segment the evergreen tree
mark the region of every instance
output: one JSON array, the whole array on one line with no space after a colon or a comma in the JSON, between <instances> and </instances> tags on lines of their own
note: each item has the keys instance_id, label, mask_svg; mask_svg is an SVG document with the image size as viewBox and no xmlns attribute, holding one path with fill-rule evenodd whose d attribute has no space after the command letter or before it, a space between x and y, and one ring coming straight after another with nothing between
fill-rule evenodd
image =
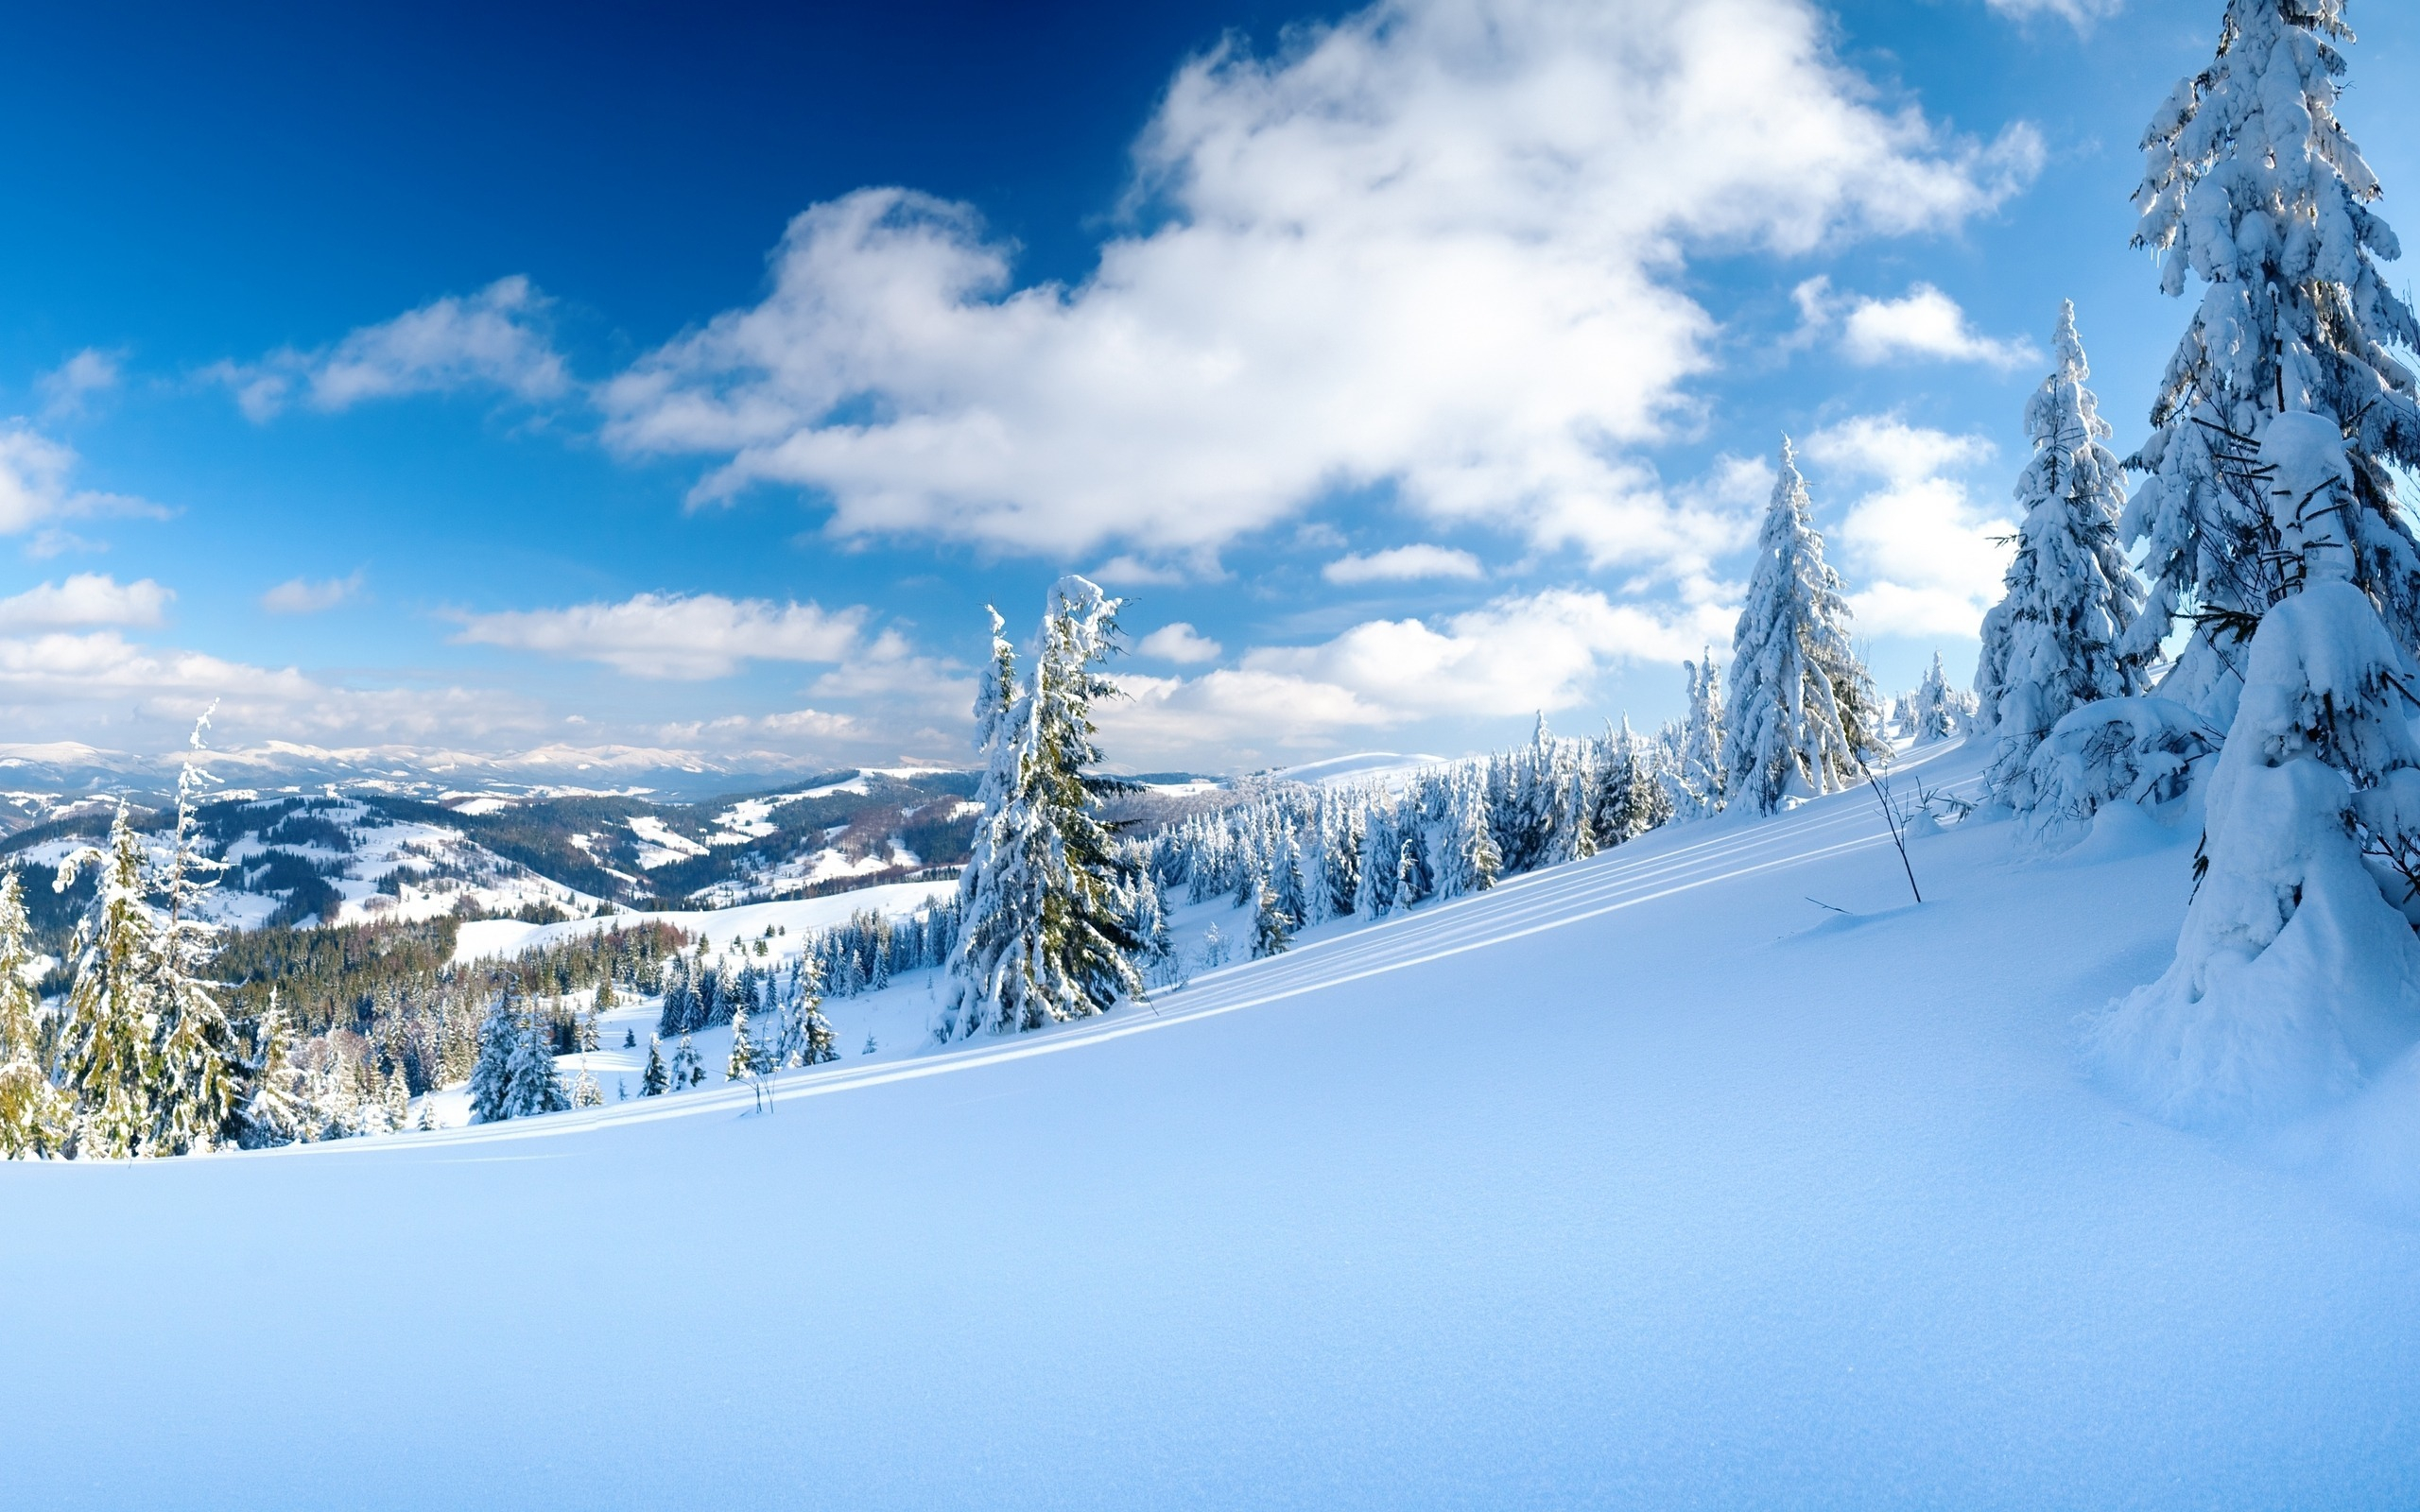
<instances>
[{"instance_id":1,"label":"evergreen tree","mask_svg":"<svg viewBox=\"0 0 2420 1512\"><path fill-rule=\"evenodd\" d=\"M1962 696L1949 685L1941 655L1937 652L1918 687L1908 698L1908 732L1916 743L1935 742L1948 738L1964 728L1967 717Z\"/></svg>"},{"instance_id":2,"label":"evergreen tree","mask_svg":"<svg viewBox=\"0 0 2420 1512\"><path fill-rule=\"evenodd\" d=\"M691 1035L683 1034L676 1048L671 1067L672 1089L676 1091L685 1091L700 1085L704 1078L701 1059L695 1047Z\"/></svg>"},{"instance_id":3,"label":"evergreen tree","mask_svg":"<svg viewBox=\"0 0 2420 1512\"><path fill-rule=\"evenodd\" d=\"M1728 764L1726 792L1767 815L1776 811L1786 798L1831 793L1862 781L1867 762L1885 756L1876 695L1848 639L1849 611L1839 578L1824 561L1824 541L1811 523L1811 504L1786 438L1779 457L1779 476L1759 540L1758 557L1735 638L1731 695L1724 736Z\"/></svg>"},{"instance_id":4,"label":"evergreen tree","mask_svg":"<svg viewBox=\"0 0 2420 1512\"><path fill-rule=\"evenodd\" d=\"M758 1067L759 1053L748 1031L748 1014L743 1006L735 1011L733 1022L733 1038L726 1064L726 1080L740 1080L752 1075Z\"/></svg>"},{"instance_id":5,"label":"evergreen tree","mask_svg":"<svg viewBox=\"0 0 2420 1512\"><path fill-rule=\"evenodd\" d=\"M1030 685L1019 690L1012 652L994 626L994 656L978 694L977 714L988 759L978 798L985 807L959 889L964 922L950 964L948 996L936 1031L944 1040L986 1031L1013 1032L1103 1011L1122 995L1139 995L1143 987L1130 957L1137 944L1122 916L1111 831L1098 816L1099 800L1123 785L1088 773L1099 759L1091 710L1095 700L1116 694L1115 685L1096 669L1116 649L1115 601L1083 578L1070 576L1054 586L1041 629Z\"/></svg>"},{"instance_id":6,"label":"evergreen tree","mask_svg":"<svg viewBox=\"0 0 2420 1512\"><path fill-rule=\"evenodd\" d=\"M660 1037L651 1035L647 1063L643 1073L641 1093L643 1097L662 1095L668 1090L669 1076L661 1051Z\"/></svg>"},{"instance_id":7,"label":"evergreen tree","mask_svg":"<svg viewBox=\"0 0 2420 1512\"><path fill-rule=\"evenodd\" d=\"M275 988L254 1029L249 1092L243 1113L243 1143L254 1147L277 1145L314 1135L300 1073L292 1061L290 1038Z\"/></svg>"},{"instance_id":8,"label":"evergreen tree","mask_svg":"<svg viewBox=\"0 0 2420 1512\"><path fill-rule=\"evenodd\" d=\"M808 1067L838 1060L835 1031L820 1008L821 975L811 960L803 955L795 971L786 1017L782 1031L782 1061L788 1066Z\"/></svg>"},{"instance_id":9,"label":"evergreen tree","mask_svg":"<svg viewBox=\"0 0 2420 1512\"><path fill-rule=\"evenodd\" d=\"M1684 662L1689 705L1683 725L1679 757L1671 774L1675 812L1684 817L1703 817L1720 811L1724 803L1728 772L1723 748L1724 711L1720 671L1708 647L1698 662Z\"/></svg>"},{"instance_id":10,"label":"evergreen tree","mask_svg":"<svg viewBox=\"0 0 2420 1512\"><path fill-rule=\"evenodd\" d=\"M1282 907L1277 890L1272 886L1264 883L1258 889L1254 921L1253 958L1260 958L1284 953L1290 947L1295 922Z\"/></svg>"},{"instance_id":11,"label":"evergreen tree","mask_svg":"<svg viewBox=\"0 0 2420 1512\"><path fill-rule=\"evenodd\" d=\"M512 1116L512 1078L515 1057L522 1040L521 1017L509 991L498 995L486 1015L479 1029L477 1059L468 1080L472 1121L480 1124L498 1122Z\"/></svg>"},{"instance_id":12,"label":"evergreen tree","mask_svg":"<svg viewBox=\"0 0 2420 1512\"><path fill-rule=\"evenodd\" d=\"M2207 788L2203 874L2187 913L2173 964L2157 981L2131 994L2097 1025L2090 1045L2104 1067L2162 1116L2183 1124L2292 1112L2345 1092L2409 1047L2420 988L2420 949L2409 916L2420 912L2420 745L2413 737L2413 672L2369 598L2353 584L2349 534L2358 475L2335 416L2289 412L2270 421L2259 457L2286 592L2260 621L2249 645L2244 694Z\"/></svg>"},{"instance_id":13,"label":"evergreen tree","mask_svg":"<svg viewBox=\"0 0 2420 1512\"><path fill-rule=\"evenodd\" d=\"M564 1110L572 1106L570 1094L557 1068L552 1050L552 1032L544 1019L533 1010L520 1015L509 1067L509 1087L506 1117L532 1116Z\"/></svg>"},{"instance_id":14,"label":"evergreen tree","mask_svg":"<svg viewBox=\"0 0 2420 1512\"><path fill-rule=\"evenodd\" d=\"M209 777L190 759L181 769L175 816L165 863L149 875L150 890L166 902L166 917L158 924L149 968L156 1066L151 1125L145 1143L152 1154L177 1154L211 1150L240 1136L251 1066L207 972L218 948L219 930L203 919L199 905L226 866L204 853L195 813L197 795ZM202 725L198 724L191 742L198 750Z\"/></svg>"},{"instance_id":15,"label":"evergreen tree","mask_svg":"<svg viewBox=\"0 0 2420 1512\"><path fill-rule=\"evenodd\" d=\"M571 1089L571 1106L576 1108L601 1107L605 1101L599 1084L584 1064L578 1073Z\"/></svg>"},{"instance_id":16,"label":"evergreen tree","mask_svg":"<svg viewBox=\"0 0 2420 1512\"><path fill-rule=\"evenodd\" d=\"M72 951L77 960L60 1037L60 1064L64 1087L74 1101L76 1154L85 1157L122 1158L144 1153L154 1122L157 1067L152 1041L154 969L158 949L156 922L145 898L147 861L127 804L119 802L105 852L83 849L62 863L56 886L63 892L79 866L92 861L99 871L95 895L78 930Z\"/></svg>"},{"instance_id":17,"label":"evergreen tree","mask_svg":"<svg viewBox=\"0 0 2420 1512\"><path fill-rule=\"evenodd\" d=\"M35 963L18 872L11 868L0 873L0 1155L9 1159L45 1158L64 1153L73 1125L69 1102L53 1082L42 1047L42 1010L28 978Z\"/></svg>"},{"instance_id":18,"label":"evergreen tree","mask_svg":"<svg viewBox=\"0 0 2420 1512\"><path fill-rule=\"evenodd\" d=\"M2083 704L2143 692L2141 650L2122 657L2118 648L2145 599L2143 586L2117 541L2117 524L2127 504L2118 461L2103 443L2112 433L2085 382L2090 371L2067 301L2052 336L2056 368L2028 402L2024 421L2034 451L2015 488L2023 514L2017 551L2005 577L2006 594L1985 617L1976 685L1977 727L1998 741L1989 781L1994 793L2020 812L2031 812L2034 797L2025 772L2032 753L2062 717Z\"/></svg>"},{"instance_id":19,"label":"evergreen tree","mask_svg":"<svg viewBox=\"0 0 2420 1512\"><path fill-rule=\"evenodd\" d=\"M2224 729L2242 687L2242 638L2280 592L2267 508L2243 466L2275 415L2308 410L2332 414L2346 429L2352 482L2345 542L2352 582L2370 596L2407 656L2420 648L2420 545L2397 507L2390 464L2420 468L2420 413L2411 374L2390 352L2420 348L2420 321L2379 275L2377 261L2400 255L2395 234L2371 208L2383 189L2335 115L2350 40L2342 0L2227 0L2215 59L2178 85L2149 127L2135 244L2161 256L2163 292L2182 296L2191 277L2204 284L2198 307L2163 379L2150 417L2155 433L2128 466L2150 474L2119 524L2122 540L2146 542L2151 601L2118 644L2121 657L2147 661L2185 612L2199 609L2194 634L2160 691Z\"/></svg>"}]
</instances>

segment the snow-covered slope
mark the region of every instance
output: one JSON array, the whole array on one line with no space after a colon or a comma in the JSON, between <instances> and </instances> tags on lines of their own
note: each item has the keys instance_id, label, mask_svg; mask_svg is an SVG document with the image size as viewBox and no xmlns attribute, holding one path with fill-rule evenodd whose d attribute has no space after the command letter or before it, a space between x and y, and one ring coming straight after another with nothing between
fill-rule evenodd
<instances>
[{"instance_id":1,"label":"snow-covered slope","mask_svg":"<svg viewBox=\"0 0 2420 1512\"><path fill-rule=\"evenodd\" d=\"M503 1125L145 1166L0 1166L0 1277L11 1368L0 1375L10 1502L45 1507L508 1505L940 1507L2386 1506L2420 1499L2420 1241L2407 1187L2419 1152L2393 1089L2289 1137L2221 1144L2158 1126L2078 1074L2074 1019L2161 970L2187 898L2193 829L2124 814L2055 863L2023 857L2007 824L1963 826L1913 842L1917 907L1868 799L1850 795L1760 823L1687 826L1475 897L1197 978L1157 1004L1051 1034L785 1076L769 1113L735 1087ZM1933 752L1927 778L1972 777L1966 752Z\"/></svg>"}]
</instances>

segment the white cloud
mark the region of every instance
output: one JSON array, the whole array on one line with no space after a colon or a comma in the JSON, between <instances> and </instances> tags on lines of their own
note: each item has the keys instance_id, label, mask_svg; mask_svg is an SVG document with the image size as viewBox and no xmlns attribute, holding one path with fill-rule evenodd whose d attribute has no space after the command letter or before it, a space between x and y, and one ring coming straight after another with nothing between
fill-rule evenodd
<instances>
[{"instance_id":1,"label":"white cloud","mask_svg":"<svg viewBox=\"0 0 2420 1512\"><path fill-rule=\"evenodd\" d=\"M1190 623L1174 622L1150 633L1138 643L1136 648L1140 654L1184 664L1216 661L1223 651L1220 644L1199 634Z\"/></svg>"},{"instance_id":2,"label":"white cloud","mask_svg":"<svg viewBox=\"0 0 2420 1512\"><path fill-rule=\"evenodd\" d=\"M2080 31L2087 30L2093 22L2115 14L2123 8L2124 0L1985 0L1990 9L2021 19L2029 19L2037 15L2057 15L2066 20Z\"/></svg>"},{"instance_id":3,"label":"white cloud","mask_svg":"<svg viewBox=\"0 0 2420 1512\"><path fill-rule=\"evenodd\" d=\"M174 593L150 578L121 585L106 575L76 574L58 585L47 582L0 601L0 633L111 626L146 627L158 626Z\"/></svg>"},{"instance_id":4,"label":"white cloud","mask_svg":"<svg viewBox=\"0 0 2420 1512\"><path fill-rule=\"evenodd\" d=\"M44 397L43 413L53 418L81 413L89 397L115 388L123 379L118 355L89 347L74 354L59 368L39 377L36 387Z\"/></svg>"},{"instance_id":5,"label":"white cloud","mask_svg":"<svg viewBox=\"0 0 2420 1512\"><path fill-rule=\"evenodd\" d=\"M1248 759L1315 747L1346 732L1374 730L1432 718L1489 718L1571 708L1588 698L1606 666L1624 662L1676 664L1711 640L1727 639L1736 609L1711 603L1665 610L1612 602L1596 591L1560 589L1501 599L1479 610L1431 621L1412 619L1364 622L1327 642L1309 646L1253 648L1238 664L1188 679L1123 675L1116 679L1131 696L1096 706L1110 757L1124 764L1179 757L1200 762L1240 753Z\"/></svg>"},{"instance_id":6,"label":"white cloud","mask_svg":"<svg viewBox=\"0 0 2420 1512\"><path fill-rule=\"evenodd\" d=\"M567 370L540 322L548 301L522 275L499 280L471 297L446 296L379 324L355 329L334 346L311 351L282 350L253 365L217 364L207 374L230 386L248 417L262 422L299 400L320 411L339 411L365 401L475 387L495 387L532 403L562 396L573 387Z\"/></svg>"},{"instance_id":7,"label":"white cloud","mask_svg":"<svg viewBox=\"0 0 2420 1512\"><path fill-rule=\"evenodd\" d=\"M2012 548L1998 540L2014 533L2014 523L1984 513L1959 474L1994 455L1989 441L1906 424L1895 417L1863 415L1809 436L1805 449L1809 461L1881 485L1853 503L1837 535L1860 634L1968 638L1977 635L1982 613L2000 597Z\"/></svg>"},{"instance_id":8,"label":"white cloud","mask_svg":"<svg viewBox=\"0 0 2420 1512\"><path fill-rule=\"evenodd\" d=\"M73 488L68 478L79 460L74 449L41 434L19 420L0 423L0 535L14 535L43 527L67 517L114 514L162 514L158 507L132 497Z\"/></svg>"},{"instance_id":9,"label":"white cloud","mask_svg":"<svg viewBox=\"0 0 2420 1512\"><path fill-rule=\"evenodd\" d=\"M335 607L358 592L364 582L364 574L358 570L346 577L314 581L300 576L279 584L262 593L259 603L268 612L283 614L304 614L320 612Z\"/></svg>"},{"instance_id":10,"label":"white cloud","mask_svg":"<svg viewBox=\"0 0 2420 1512\"><path fill-rule=\"evenodd\" d=\"M1364 555L1353 554L1327 563L1321 574L1330 583L1348 585L1382 581L1405 581L1436 578L1476 579L1485 576L1478 558L1466 551L1417 543Z\"/></svg>"},{"instance_id":11,"label":"white cloud","mask_svg":"<svg viewBox=\"0 0 2420 1512\"><path fill-rule=\"evenodd\" d=\"M733 599L711 593L692 595L643 593L620 603L593 603L562 609L463 615L456 643L489 644L602 662L631 676L653 679L703 679L729 676L746 660L830 662L841 661L855 649L866 611L858 607L829 612L816 605Z\"/></svg>"},{"instance_id":12,"label":"white cloud","mask_svg":"<svg viewBox=\"0 0 2420 1512\"><path fill-rule=\"evenodd\" d=\"M1918 282L1900 299L1885 301L1862 295L1841 299L1831 294L1827 276L1806 280L1792 294L1810 333L1840 323L1841 347L1853 362L1875 366L1902 356L1979 362L2003 369L2040 359L2039 352L2027 340L2002 341L1977 334L1956 301L1933 284Z\"/></svg>"},{"instance_id":13,"label":"white cloud","mask_svg":"<svg viewBox=\"0 0 2420 1512\"><path fill-rule=\"evenodd\" d=\"M1227 46L1181 69L1136 148L1137 205L1167 218L1108 243L1084 284L1014 286L1009 253L967 208L900 189L862 190L797 216L773 256L773 292L654 352L601 390L610 444L629 454L719 456L694 496L711 502L760 482L802 487L829 497L836 534L925 534L1062 556L1118 542L1138 558L1192 563L1337 488L1392 481L1410 507L1443 522L1489 524L1605 564L1688 574L1726 544L1728 528L1668 495L1622 449L1664 436L1688 379L1710 369L1713 318L1682 290L1685 256L1701 248L1803 252L1842 236L1945 228L1999 201L2034 171L2039 140L2016 128L1991 149L1945 139L1915 110L1888 111L1828 50L1829 18L1806 0L1389 0L1263 60Z\"/></svg>"}]
</instances>

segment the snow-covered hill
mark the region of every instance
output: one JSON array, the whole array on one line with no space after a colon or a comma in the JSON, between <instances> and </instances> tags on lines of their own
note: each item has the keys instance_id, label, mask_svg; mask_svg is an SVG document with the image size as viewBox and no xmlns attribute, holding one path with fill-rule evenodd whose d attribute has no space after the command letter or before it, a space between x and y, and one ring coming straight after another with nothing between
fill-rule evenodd
<instances>
[{"instance_id":1,"label":"snow-covered hill","mask_svg":"<svg viewBox=\"0 0 2420 1512\"><path fill-rule=\"evenodd\" d=\"M2075 1022L2166 962L2190 884L2194 816L2118 811L2066 857L2028 856L2007 823L1960 826L1912 842L1919 907L1868 799L1850 794L1776 818L1685 826L1408 918L1335 932L1082 1025L948 1052L856 1055L856 999L834 1005L848 1059L779 1078L769 1112L743 1085L485 1127L132 1166L0 1164L0 1267L11 1368L0 1376L11 1503L48 1506L811 1505L841 1507L2391 1506L2419 1499L2420 1099L2395 1085L2288 1132L2213 1143L2146 1120L2079 1074ZM1919 757L1927 782L1972 779L1972 757L1937 748Z\"/></svg>"}]
</instances>

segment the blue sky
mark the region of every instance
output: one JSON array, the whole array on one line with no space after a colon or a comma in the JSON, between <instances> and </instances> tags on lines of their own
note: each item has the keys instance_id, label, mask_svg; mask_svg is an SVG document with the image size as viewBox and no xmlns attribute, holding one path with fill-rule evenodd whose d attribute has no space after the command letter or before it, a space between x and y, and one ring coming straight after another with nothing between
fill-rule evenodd
<instances>
[{"instance_id":1,"label":"blue sky","mask_svg":"<svg viewBox=\"0 0 2420 1512\"><path fill-rule=\"evenodd\" d=\"M22 148L1 165L0 697L15 739L160 750L214 697L221 742L478 752L692 752L763 766L959 759L989 601L1023 634L1058 572L1091 571L1129 597L1131 700L1105 720L1116 764L1223 769L1371 747L1459 752L1514 738L1539 707L1565 729L1676 711L1680 657L1726 633L1778 435L1793 433L1884 687L1909 686L1935 647L1965 677L2019 458L2016 424L2060 298L2074 297L2104 407L2129 449L2186 312L2127 244L2142 124L2212 45L2221 0L1411 1L1373 9L1203 4L493 10L17 13L0 44L0 116ZM2345 117L2391 192L2418 181L2420 18L2362 0Z\"/></svg>"}]
</instances>

